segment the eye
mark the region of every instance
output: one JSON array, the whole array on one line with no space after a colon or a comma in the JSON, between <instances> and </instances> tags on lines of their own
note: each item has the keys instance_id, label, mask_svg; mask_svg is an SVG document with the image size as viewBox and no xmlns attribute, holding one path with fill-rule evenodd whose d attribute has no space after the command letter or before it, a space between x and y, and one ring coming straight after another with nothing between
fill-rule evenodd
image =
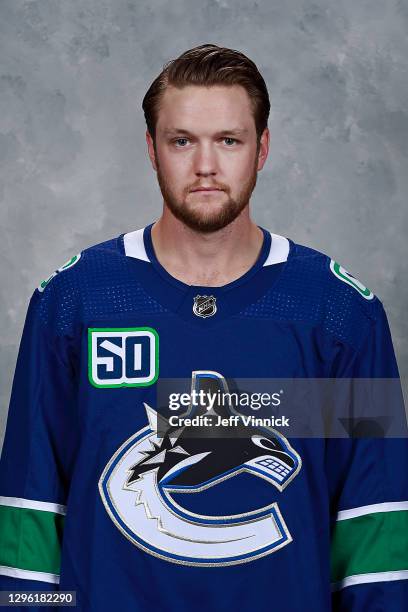
<instances>
[{"instance_id":1,"label":"eye","mask_svg":"<svg viewBox=\"0 0 408 612\"><path fill-rule=\"evenodd\" d=\"M184 147L185 145L188 141L188 139L184 137L180 137L182 138L178 138L173 141L175 145L180 147Z\"/></svg>"},{"instance_id":2,"label":"eye","mask_svg":"<svg viewBox=\"0 0 408 612\"><path fill-rule=\"evenodd\" d=\"M224 137L223 140L225 141L229 141L227 142L225 143L229 145L236 143L238 143L239 142L235 139L231 137ZM231 142L232 140L232 144Z\"/></svg>"},{"instance_id":3,"label":"eye","mask_svg":"<svg viewBox=\"0 0 408 612\"><path fill-rule=\"evenodd\" d=\"M253 443L262 448L268 450L275 450L280 447L279 446L278 442L274 439L265 438L265 437L257 435L252 435L251 438Z\"/></svg>"}]
</instances>

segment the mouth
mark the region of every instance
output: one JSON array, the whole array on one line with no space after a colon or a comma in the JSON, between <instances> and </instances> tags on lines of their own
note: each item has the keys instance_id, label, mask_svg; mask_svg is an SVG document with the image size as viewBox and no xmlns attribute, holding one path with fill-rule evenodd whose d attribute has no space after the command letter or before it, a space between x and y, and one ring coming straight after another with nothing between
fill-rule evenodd
<instances>
[{"instance_id":1,"label":"mouth","mask_svg":"<svg viewBox=\"0 0 408 612\"><path fill-rule=\"evenodd\" d=\"M214 193L223 191L222 189L214 188L200 188L192 190L192 193Z\"/></svg>"}]
</instances>

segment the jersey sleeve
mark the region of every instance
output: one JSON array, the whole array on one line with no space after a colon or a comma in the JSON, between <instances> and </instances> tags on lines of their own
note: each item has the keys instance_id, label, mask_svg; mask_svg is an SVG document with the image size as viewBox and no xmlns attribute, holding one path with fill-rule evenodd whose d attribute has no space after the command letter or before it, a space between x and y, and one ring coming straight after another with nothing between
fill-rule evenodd
<instances>
[{"instance_id":1,"label":"jersey sleeve","mask_svg":"<svg viewBox=\"0 0 408 612\"><path fill-rule=\"evenodd\" d=\"M369 411L373 397L372 392L380 393L385 415L389 420L397 419L399 429L390 435L366 434L327 440L326 449L326 470L329 487L332 519L331 548L331 565L333 610L340 612L398 612L408 609L408 447L406 417L399 378L399 374L387 318L382 303L375 298L367 331L357 351L345 350L337 357L335 376L347 378L351 380L364 379L369 382L366 402Z\"/></svg>"},{"instance_id":2,"label":"jersey sleeve","mask_svg":"<svg viewBox=\"0 0 408 612\"><path fill-rule=\"evenodd\" d=\"M52 316L47 316L45 305L51 301L37 289L31 297L21 339L14 376L4 441L0 463L0 590L58 590L61 549L69 485L77 448L78 423L76 414L75 385L76 377L71 338L66 334L55 334Z\"/></svg>"}]
</instances>

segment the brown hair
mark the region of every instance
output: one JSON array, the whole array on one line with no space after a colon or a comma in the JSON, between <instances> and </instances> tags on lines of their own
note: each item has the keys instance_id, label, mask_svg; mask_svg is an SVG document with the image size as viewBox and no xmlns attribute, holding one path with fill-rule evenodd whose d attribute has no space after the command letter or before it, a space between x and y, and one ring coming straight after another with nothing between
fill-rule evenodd
<instances>
[{"instance_id":1,"label":"brown hair","mask_svg":"<svg viewBox=\"0 0 408 612\"><path fill-rule=\"evenodd\" d=\"M166 88L170 85L180 88L190 85L204 86L221 85L229 86L240 85L245 88L250 98L255 122L258 141L267 124L270 110L270 104L268 92L265 82L255 63L239 51L211 44L204 44L186 51L176 59L171 60L164 65L162 71L152 83L144 97L142 104L148 131L154 140L160 102Z\"/></svg>"}]
</instances>

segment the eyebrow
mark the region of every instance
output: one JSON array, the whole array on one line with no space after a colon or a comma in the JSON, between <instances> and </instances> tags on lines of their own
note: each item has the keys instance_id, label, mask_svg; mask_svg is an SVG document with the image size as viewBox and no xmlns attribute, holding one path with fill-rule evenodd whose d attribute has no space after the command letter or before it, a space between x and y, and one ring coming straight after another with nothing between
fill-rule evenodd
<instances>
[{"instance_id":1,"label":"eyebrow","mask_svg":"<svg viewBox=\"0 0 408 612\"><path fill-rule=\"evenodd\" d=\"M220 131L215 134L215 136L221 136L226 134L231 135L235 135L240 136L244 135L248 133L248 129L238 128L234 128L230 129L225 129ZM166 136L169 136L181 134L191 136L195 136L188 129L178 128L169 128L163 131Z\"/></svg>"}]
</instances>

